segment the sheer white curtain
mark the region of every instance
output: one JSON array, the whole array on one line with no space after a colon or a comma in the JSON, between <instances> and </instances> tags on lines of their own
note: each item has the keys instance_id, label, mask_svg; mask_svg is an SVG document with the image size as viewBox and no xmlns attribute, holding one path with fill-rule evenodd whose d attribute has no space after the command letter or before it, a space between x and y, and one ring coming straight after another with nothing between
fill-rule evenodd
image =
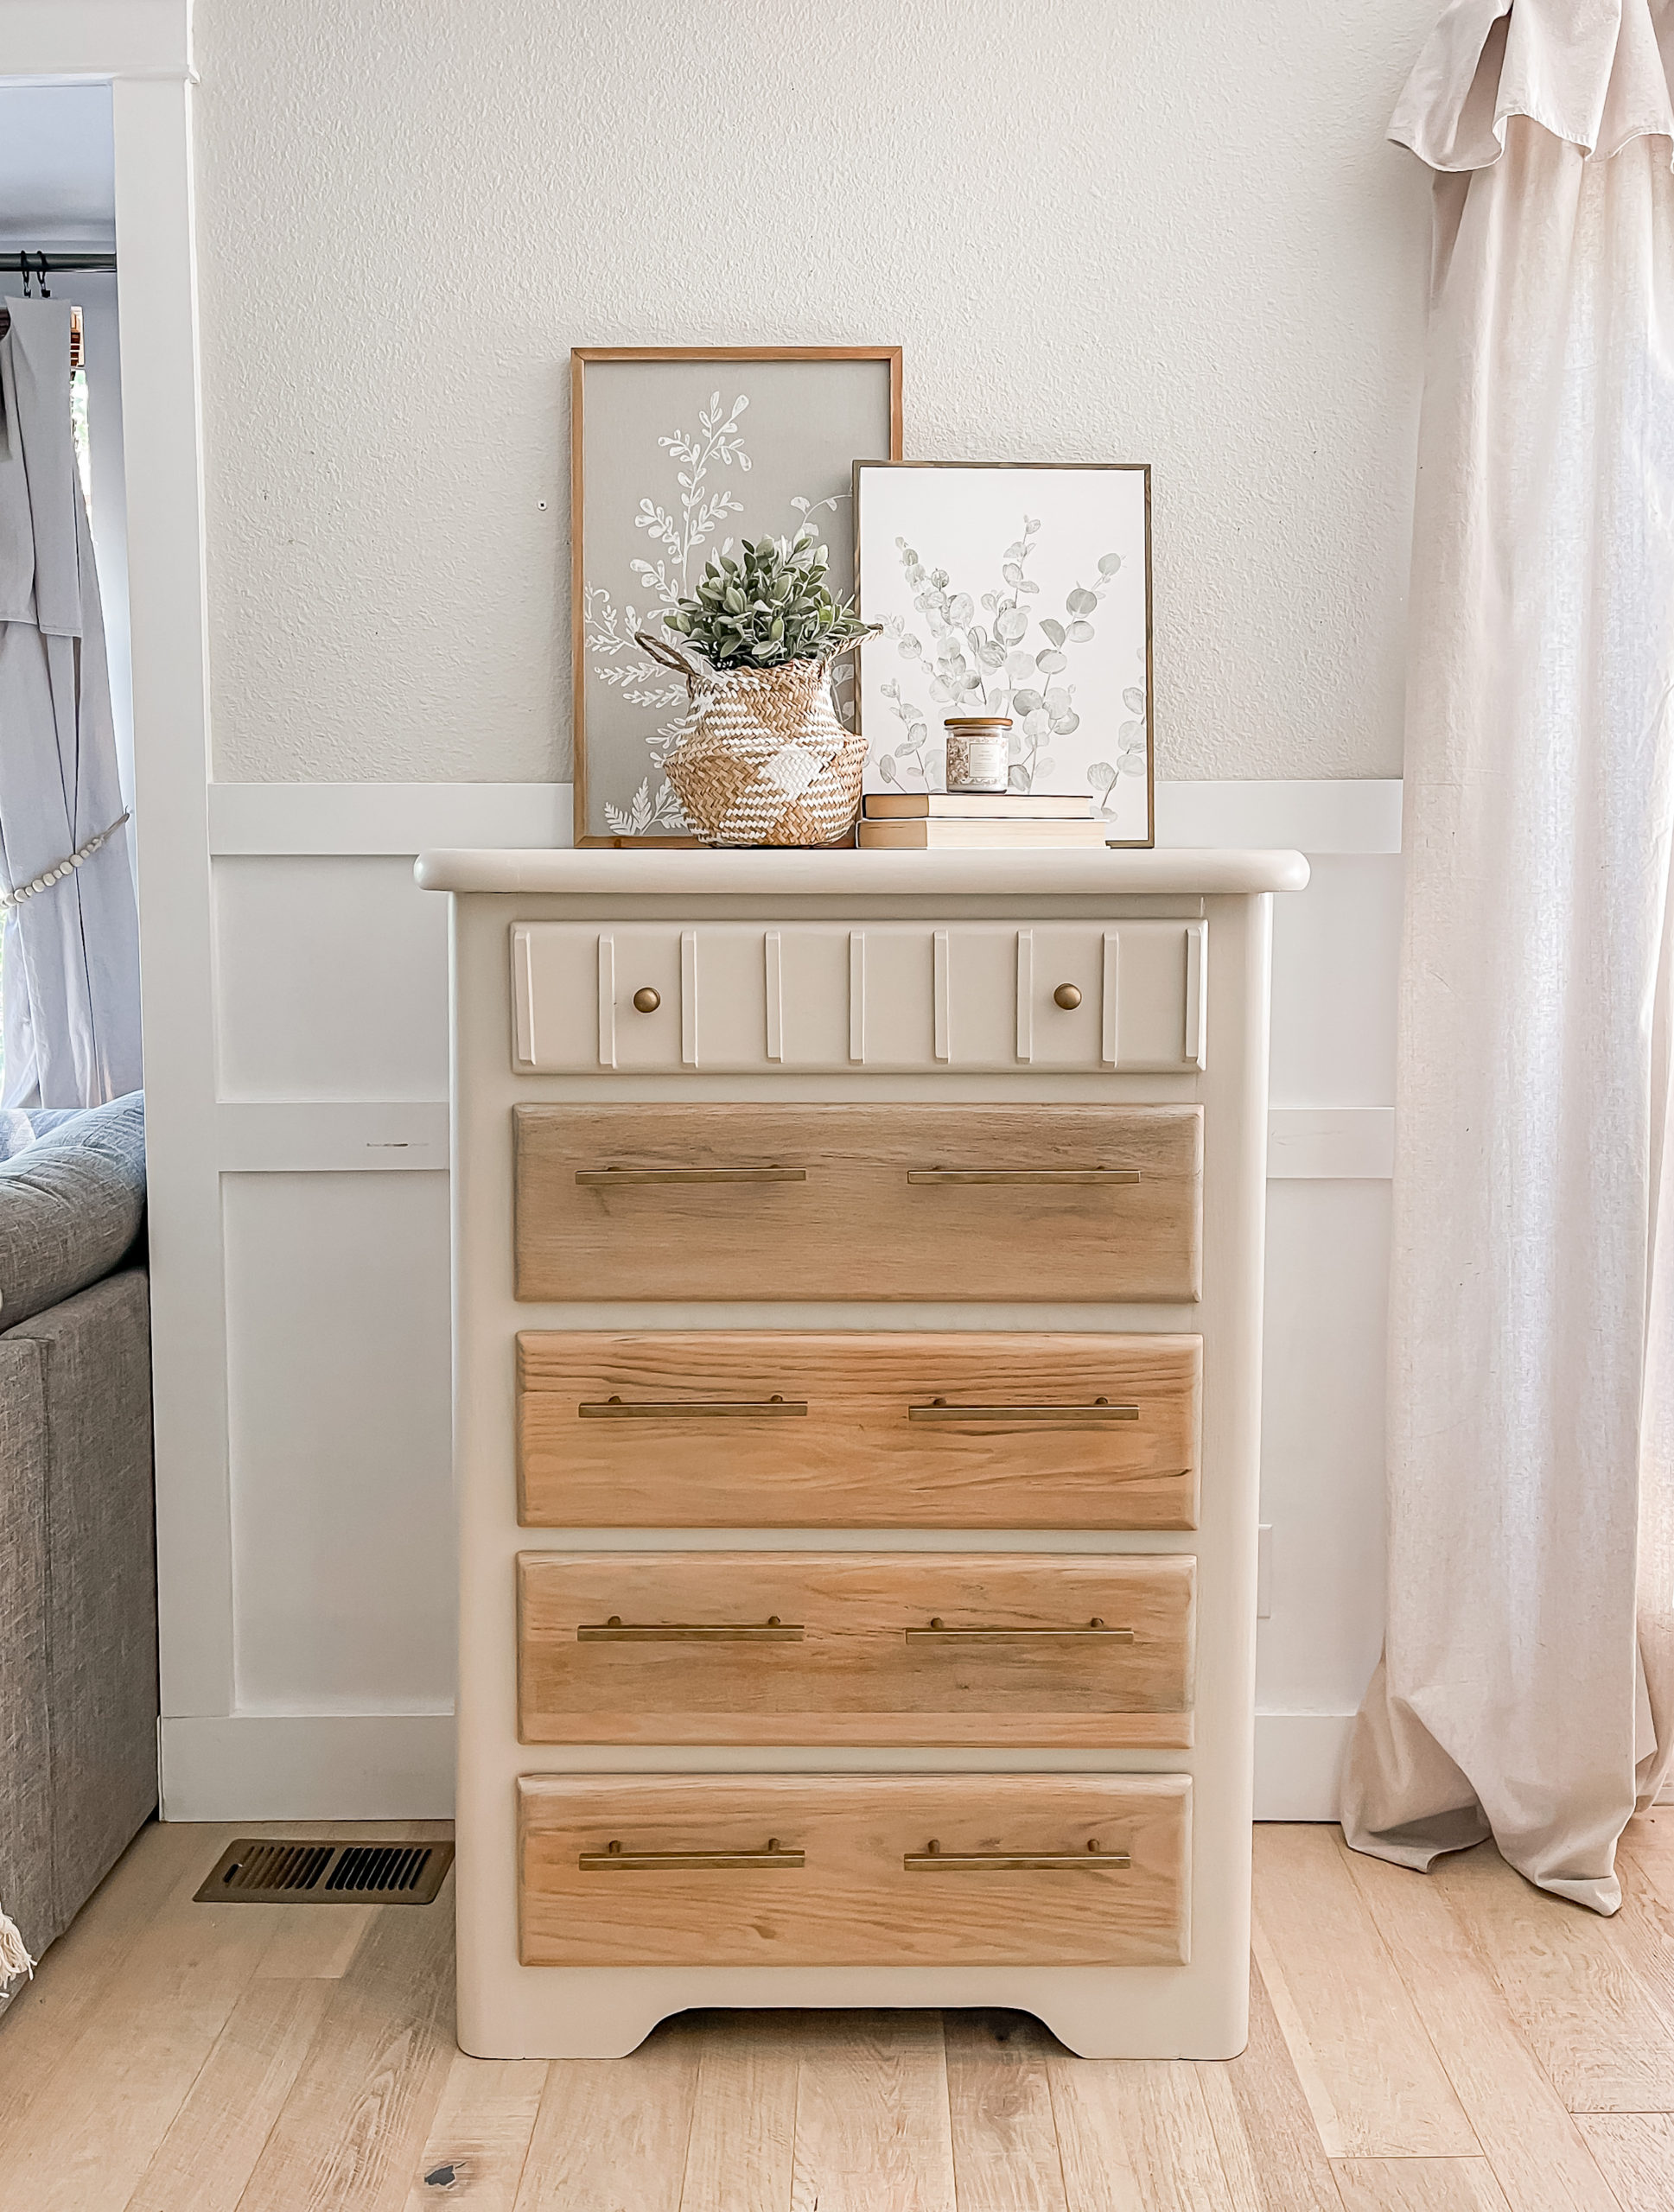
<instances>
[{"instance_id":1,"label":"sheer white curtain","mask_svg":"<svg viewBox=\"0 0 1674 2212\"><path fill-rule=\"evenodd\" d=\"M73 453L69 390L70 309L67 302L8 298L9 332L0 339L0 887L4 889L3 1104L22 1107L88 1107L137 1088L142 1083L137 925L93 548Z\"/></svg>"},{"instance_id":2,"label":"sheer white curtain","mask_svg":"<svg viewBox=\"0 0 1674 2212\"><path fill-rule=\"evenodd\" d=\"M1674 1715L1674 1148L1670 1148L1671 831L1674 827L1674 0L1455 0L1422 56L1391 130L1436 170L1435 257L1416 522L1405 768L1409 902L1403 961L1389 1426L1390 1610L1385 1653L1358 1724L1345 1779L1344 1826L1356 1847L1416 1866L1493 1834L1506 1858L1537 1883L1607 1912L1616 1909L1615 1840L1668 1769Z\"/></svg>"}]
</instances>

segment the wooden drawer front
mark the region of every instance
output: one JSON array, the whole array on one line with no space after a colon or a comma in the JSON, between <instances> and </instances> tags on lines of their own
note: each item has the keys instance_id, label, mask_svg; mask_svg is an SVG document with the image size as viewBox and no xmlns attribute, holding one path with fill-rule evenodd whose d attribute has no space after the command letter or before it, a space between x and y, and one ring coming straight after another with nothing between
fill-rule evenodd
<instances>
[{"instance_id":1,"label":"wooden drawer front","mask_svg":"<svg viewBox=\"0 0 1674 2212\"><path fill-rule=\"evenodd\" d=\"M1014 1070L1032 1067L1194 1071L1205 1065L1206 922L1143 919L1117 922L888 923L516 924L512 931L514 1066L521 1072L594 1073L615 1070L745 1071Z\"/></svg>"},{"instance_id":2,"label":"wooden drawer front","mask_svg":"<svg viewBox=\"0 0 1674 2212\"><path fill-rule=\"evenodd\" d=\"M606 1104L516 1107L516 1295L524 1300L1194 1300L1200 1293L1201 1108L1195 1106L895 1104Z\"/></svg>"},{"instance_id":3,"label":"wooden drawer front","mask_svg":"<svg viewBox=\"0 0 1674 2212\"><path fill-rule=\"evenodd\" d=\"M1190 1780L1180 1776L915 1776L524 1777L519 1783L520 1959L534 1966L912 1964L1172 1965L1189 1958Z\"/></svg>"},{"instance_id":4,"label":"wooden drawer front","mask_svg":"<svg viewBox=\"0 0 1674 2212\"><path fill-rule=\"evenodd\" d=\"M519 1732L524 1742L1187 1746L1191 1744L1194 1560L1186 1556L754 1553L523 1554L519 1559Z\"/></svg>"},{"instance_id":5,"label":"wooden drawer front","mask_svg":"<svg viewBox=\"0 0 1674 2212\"><path fill-rule=\"evenodd\" d=\"M519 1516L527 1527L1190 1528L1195 1524L1201 1341L1197 1336L738 1332L621 1333L524 1332L519 1338Z\"/></svg>"}]
</instances>

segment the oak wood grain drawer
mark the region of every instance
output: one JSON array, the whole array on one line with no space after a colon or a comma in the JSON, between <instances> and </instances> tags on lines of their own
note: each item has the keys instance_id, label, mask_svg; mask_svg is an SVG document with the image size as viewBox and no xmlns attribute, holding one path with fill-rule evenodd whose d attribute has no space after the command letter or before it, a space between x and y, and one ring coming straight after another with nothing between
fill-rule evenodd
<instances>
[{"instance_id":1,"label":"oak wood grain drawer","mask_svg":"<svg viewBox=\"0 0 1674 2212\"><path fill-rule=\"evenodd\" d=\"M1192 1742L1194 1562L1189 1556L750 1553L525 1553L519 1557L519 1708L521 1740L535 1743L949 1745L1188 1747Z\"/></svg>"},{"instance_id":2,"label":"oak wood grain drawer","mask_svg":"<svg viewBox=\"0 0 1674 2212\"><path fill-rule=\"evenodd\" d=\"M983 922L722 922L516 923L512 931L513 1065L519 1072L913 1071L1026 1071L1030 1068L1194 1072L1206 1064L1207 922L1200 919L1051 920L1045 918Z\"/></svg>"},{"instance_id":3,"label":"oak wood grain drawer","mask_svg":"<svg viewBox=\"0 0 1674 2212\"><path fill-rule=\"evenodd\" d=\"M1036 1104L723 1104L524 1105L516 1108L516 1294L520 1300L801 1299L1101 1301L1195 1300L1200 1295L1202 1124L1198 1105Z\"/></svg>"},{"instance_id":4,"label":"oak wood grain drawer","mask_svg":"<svg viewBox=\"0 0 1674 2212\"><path fill-rule=\"evenodd\" d=\"M1191 1529L1196 1516L1201 1339L1194 1336L1087 1334L523 1332L518 1338L519 1514L525 1526Z\"/></svg>"},{"instance_id":5,"label":"oak wood grain drawer","mask_svg":"<svg viewBox=\"0 0 1674 2212\"><path fill-rule=\"evenodd\" d=\"M1166 1965L1189 1958L1190 1780L1181 1777L990 1776L896 1776L523 1777L519 1785L520 1958L528 1966L883 1964Z\"/></svg>"}]
</instances>

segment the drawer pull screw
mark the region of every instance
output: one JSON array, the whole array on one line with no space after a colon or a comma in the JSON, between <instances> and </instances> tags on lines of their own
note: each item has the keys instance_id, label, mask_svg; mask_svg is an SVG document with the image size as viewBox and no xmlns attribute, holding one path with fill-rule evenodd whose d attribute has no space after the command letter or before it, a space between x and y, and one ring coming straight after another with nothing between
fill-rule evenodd
<instances>
[{"instance_id":1,"label":"drawer pull screw","mask_svg":"<svg viewBox=\"0 0 1674 2212\"><path fill-rule=\"evenodd\" d=\"M647 986L637 989L633 995L632 1004L636 1011L643 1014L646 1014L656 1012L661 1004L660 994L653 988Z\"/></svg>"},{"instance_id":2,"label":"drawer pull screw","mask_svg":"<svg viewBox=\"0 0 1674 2212\"><path fill-rule=\"evenodd\" d=\"M1079 1007L1082 999L1082 993L1075 984L1065 982L1057 987L1053 995L1055 1004L1063 1010L1072 1010Z\"/></svg>"}]
</instances>

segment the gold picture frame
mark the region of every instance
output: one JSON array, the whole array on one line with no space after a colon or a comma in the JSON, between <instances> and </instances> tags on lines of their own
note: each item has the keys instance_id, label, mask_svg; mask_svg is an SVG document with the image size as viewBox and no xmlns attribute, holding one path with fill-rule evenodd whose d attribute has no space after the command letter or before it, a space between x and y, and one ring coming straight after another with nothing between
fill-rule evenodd
<instances>
[{"instance_id":1,"label":"gold picture frame","mask_svg":"<svg viewBox=\"0 0 1674 2212\"><path fill-rule=\"evenodd\" d=\"M902 351L899 346L575 347L571 354L570 603L574 761L574 842L577 846L693 845L659 768L678 707L678 685L641 658L632 632L692 584L702 566L731 535L790 535L801 512L826 509L834 576L847 574L853 462L887 439L888 461L900 461L902 445ZM823 393L812 372L829 372Z\"/></svg>"}]
</instances>

